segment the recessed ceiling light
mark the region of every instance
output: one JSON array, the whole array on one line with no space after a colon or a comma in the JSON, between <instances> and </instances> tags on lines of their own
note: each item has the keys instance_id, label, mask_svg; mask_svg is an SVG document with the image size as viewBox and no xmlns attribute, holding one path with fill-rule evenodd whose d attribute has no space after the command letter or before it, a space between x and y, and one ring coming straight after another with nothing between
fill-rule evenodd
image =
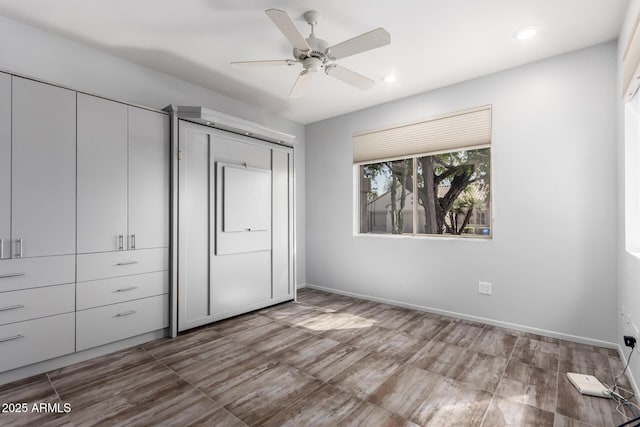
<instances>
[{"instance_id":1,"label":"recessed ceiling light","mask_svg":"<svg viewBox=\"0 0 640 427\"><path fill-rule=\"evenodd\" d=\"M518 30L514 35L515 38L519 40L526 40L531 38L535 36L538 31L538 28L534 26L528 26Z\"/></svg>"},{"instance_id":2,"label":"recessed ceiling light","mask_svg":"<svg viewBox=\"0 0 640 427\"><path fill-rule=\"evenodd\" d=\"M384 82L389 83L394 83L397 79L395 75L387 75L383 77Z\"/></svg>"}]
</instances>

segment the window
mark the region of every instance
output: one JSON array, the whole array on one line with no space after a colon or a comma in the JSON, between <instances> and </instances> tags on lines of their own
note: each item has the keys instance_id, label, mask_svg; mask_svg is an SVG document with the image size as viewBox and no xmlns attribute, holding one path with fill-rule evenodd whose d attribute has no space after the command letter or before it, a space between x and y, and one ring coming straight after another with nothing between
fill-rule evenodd
<instances>
[{"instance_id":1,"label":"window","mask_svg":"<svg viewBox=\"0 0 640 427\"><path fill-rule=\"evenodd\" d=\"M490 106L476 109L404 126L356 135L354 139L354 162L358 175L358 203L359 233L366 234L445 235L467 237L491 237L491 219ZM396 157L389 160L382 158L390 155ZM405 149L405 156L397 156Z\"/></svg>"},{"instance_id":2,"label":"window","mask_svg":"<svg viewBox=\"0 0 640 427\"><path fill-rule=\"evenodd\" d=\"M625 102L625 247L628 252L640 256L640 93L640 20L631 33L623 57L623 91L622 95Z\"/></svg>"}]
</instances>

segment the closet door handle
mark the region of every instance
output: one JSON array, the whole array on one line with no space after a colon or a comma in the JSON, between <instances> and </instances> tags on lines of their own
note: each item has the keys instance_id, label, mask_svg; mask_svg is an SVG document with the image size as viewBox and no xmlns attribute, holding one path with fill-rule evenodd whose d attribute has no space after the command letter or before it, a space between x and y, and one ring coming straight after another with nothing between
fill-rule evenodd
<instances>
[{"instance_id":1,"label":"closet door handle","mask_svg":"<svg viewBox=\"0 0 640 427\"><path fill-rule=\"evenodd\" d=\"M113 291L114 292L125 292L134 290L139 288L136 286L130 286L132 287L120 288Z\"/></svg>"},{"instance_id":2,"label":"closet door handle","mask_svg":"<svg viewBox=\"0 0 640 427\"><path fill-rule=\"evenodd\" d=\"M131 236L131 249L134 250L136 249L136 236L137 235L133 234Z\"/></svg>"},{"instance_id":3,"label":"closet door handle","mask_svg":"<svg viewBox=\"0 0 640 427\"><path fill-rule=\"evenodd\" d=\"M137 312L134 310L129 310L131 311L122 312L115 315L114 317L122 317L134 314Z\"/></svg>"},{"instance_id":4,"label":"closet door handle","mask_svg":"<svg viewBox=\"0 0 640 427\"><path fill-rule=\"evenodd\" d=\"M5 311L7 311L17 309L24 308L25 306L21 304L16 305L10 306L0 307L0 312Z\"/></svg>"},{"instance_id":5,"label":"closet door handle","mask_svg":"<svg viewBox=\"0 0 640 427\"><path fill-rule=\"evenodd\" d=\"M0 338L0 343L5 342L6 342L22 338L24 338L24 335L20 334L17 335L4 338Z\"/></svg>"},{"instance_id":6,"label":"closet door handle","mask_svg":"<svg viewBox=\"0 0 640 427\"><path fill-rule=\"evenodd\" d=\"M118 237L118 250L121 250L121 252L124 248L124 236L123 234L119 234Z\"/></svg>"},{"instance_id":7,"label":"closet door handle","mask_svg":"<svg viewBox=\"0 0 640 427\"><path fill-rule=\"evenodd\" d=\"M139 262L137 261L127 261L123 262L120 262L115 265L119 266L123 266L136 264Z\"/></svg>"},{"instance_id":8,"label":"closet door handle","mask_svg":"<svg viewBox=\"0 0 640 427\"><path fill-rule=\"evenodd\" d=\"M10 278L14 277L25 276L25 273L7 273L9 274L0 275L0 279L5 278Z\"/></svg>"}]
</instances>

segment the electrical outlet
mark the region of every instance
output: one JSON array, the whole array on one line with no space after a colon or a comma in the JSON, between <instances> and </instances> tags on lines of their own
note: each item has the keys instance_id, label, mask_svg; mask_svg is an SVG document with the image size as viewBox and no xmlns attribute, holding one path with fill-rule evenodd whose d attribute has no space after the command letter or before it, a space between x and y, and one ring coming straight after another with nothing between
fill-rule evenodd
<instances>
[{"instance_id":1,"label":"electrical outlet","mask_svg":"<svg viewBox=\"0 0 640 427\"><path fill-rule=\"evenodd\" d=\"M636 344L636 338L632 336L623 336L624 340L625 346L632 348L634 348Z\"/></svg>"},{"instance_id":2,"label":"electrical outlet","mask_svg":"<svg viewBox=\"0 0 640 427\"><path fill-rule=\"evenodd\" d=\"M488 282L479 281L478 284L478 290L479 294L491 295L492 293L492 283Z\"/></svg>"}]
</instances>

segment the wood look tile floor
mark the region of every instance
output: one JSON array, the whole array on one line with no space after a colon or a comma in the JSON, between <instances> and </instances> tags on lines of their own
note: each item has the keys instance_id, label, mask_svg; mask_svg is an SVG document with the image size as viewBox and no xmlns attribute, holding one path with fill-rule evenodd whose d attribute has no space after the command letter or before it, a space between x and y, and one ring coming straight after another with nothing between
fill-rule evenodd
<instances>
[{"instance_id":1,"label":"wood look tile floor","mask_svg":"<svg viewBox=\"0 0 640 427\"><path fill-rule=\"evenodd\" d=\"M0 413L0 426L121 426L142 425L183 426L196 425L225 426L485 426L575 426L592 427L615 426L625 421L611 400L580 395L566 378L566 372L590 373L609 384L625 367L615 350L574 343L307 289L298 292L298 303L286 303L193 330L174 339L163 339L1 386L0 403L70 404L70 413ZM621 385L630 388L628 379L622 378Z\"/></svg>"}]
</instances>

